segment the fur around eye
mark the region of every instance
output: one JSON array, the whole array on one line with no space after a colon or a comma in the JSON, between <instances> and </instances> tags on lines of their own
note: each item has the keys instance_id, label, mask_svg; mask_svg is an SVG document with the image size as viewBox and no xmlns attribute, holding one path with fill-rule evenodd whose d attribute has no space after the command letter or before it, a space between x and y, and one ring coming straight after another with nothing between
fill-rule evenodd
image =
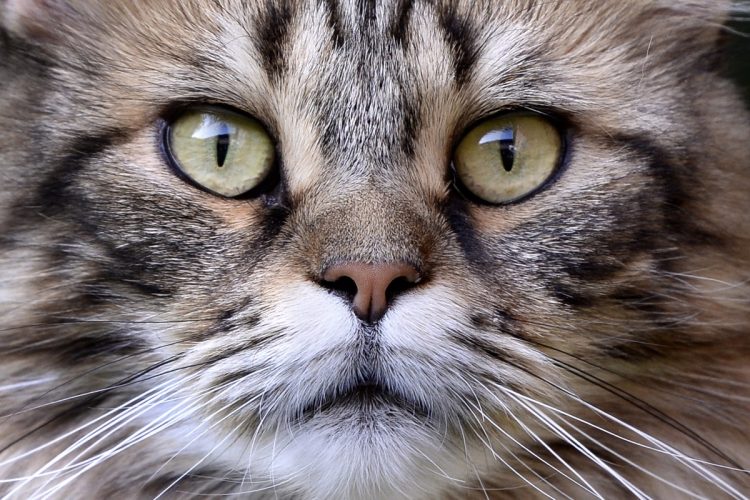
<instances>
[{"instance_id":1,"label":"fur around eye","mask_svg":"<svg viewBox=\"0 0 750 500\"><path fill-rule=\"evenodd\" d=\"M469 131L460 142L454 153L453 164L457 175L462 184L481 200L493 204L507 204L522 199L543 187L556 171L561 162L563 151L563 141L558 129L546 119L540 116L531 114L509 113L484 120Z\"/></svg>"},{"instance_id":2,"label":"fur around eye","mask_svg":"<svg viewBox=\"0 0 750 500\"><path fill-rule=\"evenodd\" d=\"M200 187L212 193L226 197L237 197L257 187L268 175L274 166L274 145L270 136L256 119L219 108L198 108L188 110L169 123L163 134L164 148L171 161L183 174Z\"/></svg>"}]
</instances>

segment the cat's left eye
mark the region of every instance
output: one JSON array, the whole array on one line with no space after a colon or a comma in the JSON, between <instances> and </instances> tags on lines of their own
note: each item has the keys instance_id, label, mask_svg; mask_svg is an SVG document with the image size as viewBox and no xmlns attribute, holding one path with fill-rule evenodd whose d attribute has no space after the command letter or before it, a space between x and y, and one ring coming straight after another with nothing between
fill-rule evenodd
<instances>
[{"instance_id":1,"label":"cat's left eye","mask_svg":"<svg viewBox=\"0 0 750 500\"><path fill-rule=\"evenodd\" d=\"M238 113L219 108L199 108L185 112L170 123L166 130L165 144L167 152L178 169L193 182L208 191L226 197L236 197L248 192L259 186L274 168L275 152L274 143L262 125L256 120Z\"/></svg>"},{"instance_id":2,"label":"cat's left eye","mask_svg":"<svg viewBox=\"0 0 750 500\"><path fill-rule=\"evenodd\" d=\"M510 113L490 118L478 124L467 133L456 148L452 163L459 181L479 199L492 204L507 204L523 199L542 188L556 171L561 161L563 150L563 140L557 128L543 116L526 113Z\"/></svg>"}]
</instances>

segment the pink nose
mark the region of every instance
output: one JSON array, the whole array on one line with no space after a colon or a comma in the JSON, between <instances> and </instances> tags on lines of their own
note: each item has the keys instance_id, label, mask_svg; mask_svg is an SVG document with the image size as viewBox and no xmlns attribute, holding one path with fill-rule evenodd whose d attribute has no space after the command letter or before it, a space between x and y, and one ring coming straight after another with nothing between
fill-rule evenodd
<instances>
[{"instance_id":1,"label":"pink nose","mask_svg":"<svg viewBox=\"0 0 750 500\"><path fill-rule=\"evenodd\" d=\"M386 312L390 301L398 294L414 286L420 279L419 273L415 267L406 263L391 263L371 264L350 262L333 265L323 273L323 285L327 288L345 293L350 298L354 312L362 320L369 323L374 323L381 319Z\"/></svg>"}]
</instances>

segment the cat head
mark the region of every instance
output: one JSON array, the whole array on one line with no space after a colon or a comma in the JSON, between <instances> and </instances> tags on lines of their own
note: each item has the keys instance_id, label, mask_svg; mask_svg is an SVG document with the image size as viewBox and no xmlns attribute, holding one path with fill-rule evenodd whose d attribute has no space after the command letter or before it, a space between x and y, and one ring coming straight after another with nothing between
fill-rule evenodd
<instances>
[{"instance_id":1,"label":"cat head","mask_svg":"<svg viewBox=\"0 0 750 500\"><path fill-rule=\"evenodd\" d=\"M10 464L51 460L44 450L22 457L23 451L69 431L75 439L102 439L104 431L74 428L104 413L113 430L100 449L76 449L97 466L60 472L46 488L67 487L64 478L91 484L128 452L115 449L130 437L148 467L119 464L127 473L167 489L204 469L260 478L312 496L434 495L445 489L535 484L528 470L545 476L567 463L597 459L561 487L566 491L632 491L639 488L603 463L636 448L647 455L643 464L669 462L663 478L694 472L702 492L732 491L705 478L714 472L695 459L734 464L736 449L715 446L682 423L694 377L745 373L748 276L748 120L730 83L722 77L719 44L729 5L719 2L342 2L56 2L9 0L2 5L0 158L4 164L2 194L3 256L4 376L14 383L42 380L23 393L2 394L3 406L17 412L44 404L52 422L4 450ZM27 412L7 421L7 436L22 437L29 429ZM703 363L718 352L725 364ZM666 394L643 391L660 383ZM587 424L583 438L570 428Z\"/></svg>"}]
</instances>

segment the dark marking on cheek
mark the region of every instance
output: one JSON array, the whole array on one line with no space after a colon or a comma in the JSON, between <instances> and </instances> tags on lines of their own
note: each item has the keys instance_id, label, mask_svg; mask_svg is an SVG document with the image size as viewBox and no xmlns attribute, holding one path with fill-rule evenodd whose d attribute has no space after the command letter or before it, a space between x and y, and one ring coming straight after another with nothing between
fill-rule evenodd
<instances>
[{"instance_id":1,"label":"dark marking on cheek","mask_svg":"<svg viewBox=\"0 0 750 500\"><path fill-rule=\"evenodd\" d=\"M250 377L267 367L266 363L261 365L244 368L238 371L228 373L219 377L213 381L213 387L223 387L228 384Z\"/></svg>"},{"instance_id":2,"label":"dark marking on cheek","mask_svg":"<svg viewBox=\"0 0 750 500\"><path fill-rule=\"evenodd\" d=\"M663 348L655 344L648 344L654 340L646 341L642 330L637 340L628 340L612 342L608 340L603 342L594 342L592 346L597 349L602 357L609 359L617 359L630 362L641 362L654 359L663 355ZM662 346L674 346L674 341L668 341ZM672 335L678 335L673 330Z\"/></svg>"},{"instance_id":3,"label":"dark marking on cheek","mask_svg":"<svg viewBox=\"0 0 750 500\"><path fill-rule=\"evenodd\" d=\"M70 189L79 173L98 156L105 152L114 145L126 141L130 132L123 129L108 129L96 135L80 137L73 141L67 148L61 159L39 185L32 199L32 204L41 207L40 212L45 216L49 217L76 206L77 197ZM28 216L28 212L24 211L24 215Z\"/></svg>"},{"instance_id":4,"label":"dark marking on cheek","mask_svg":"<svg viewBox=\"0 0 750 500\"><path fill-rule=\"evenodd\" d=\"M134 335L121 332L107 331L109 332L98 332L94 335L78 336L74 339L70 339L60 346L57 356L59 358L72 363L80 362L89 359L101 359L102 356L120 356L131 355L143 351L147 346L145 342L139 339Z\"/></svg>"},{"instance_id":5,"label":"dark marking on cheek","mask_svg":"<svg viewBox=\"0 0 750 500\"><path fill-rule=\"evenodd\" d=\"M215 263L215 259L224 255L215 249L221 248L222 240L216 236L217 222L207 218L205 213L195 213L187 206L182 210L164 210L150 204L151 198L135 191L125 191L123 200L111 200L114 206L120 206L124 200L137 208L127 213L113 214L108 212L108 200L80 198L77 210L68 218L89 248L95 248L101 257L96 259L87 259L76 252L69 256L70 261L80 261L91 269L96 269L102 281L120 289L124 286L148 297L169 297L184 285L193 286L198 283L207 262Z\"/></svg>"},{"instance_id":6,"label":"dark marking on cheek","mask_svg":"<svg viewBox=\"0 0 750 500\"><path fill-rule=\"evenodd\" d=\"M38 207L33 211L46 217L41 223L50 226L49 234L57 235L57 241L50 242L51 256L60 262L59 269L84 267L95 276L97 285L110 285L122 293L123 285L143 296L169 296L180 283L179 277L200 267L201 262L206 259L205 245L214 238L216 222L209 219L205 211L189 203L165 203L151 194L140 191L135 186L125 185L112 189L113 178L104 172L92 169L84 173L93 162L111 147L127 139L127 132L115 130L101 135L80 138L70 145L60 161L42 181L33 197L33 203ZM19 230L41 230L38 223L34 227L26 222ZM75 234L77 238L66 243L64 234ZM81 249L87 247L96 250L84 256ZM28 220L28 209L23 210L18 212Z\"/></svg>"},{"instance_id":7,"label":"dark marking on cheek","mask_svg":"<svg viewBox=\"0 0 750 500\"><path fill-rule=\"evenodd\" d=\"M631 287L620 288L613 292L608 297L627 309L635 311L651 319L656 323L661 322L666 316L665 301L667 300L664 295L656 294L657 290L644 290Z\"/></svg>"},{"instance_id":8,"label":"dark marking on cheek","mask_svg":"<svg viewBox=\"0 0 750 500\"><path fill-rule=\"evenodd\" d=\"M191 340L196 341L204 341L219 336L227 335L232 336L238 333L242 335L246 335L250 331L254 329L260 324L261 318L260 314L251 314L243 313L241 309L248 307L252 304L253 299L249 298L237 309L226 310L218 315L219 316L211 326L191 336Z\"/></svg>"},{"instance_id":9,"label":"dark marking on cheek","mask_svg":"<svg viewBox=\"0 0 750 500\"><path fill-rule=\"evenodd\" d=\"M626 268L625 262L604 256L584 255L586 256L582 261L567 263L563 266L562 271L566 276L575 280L583 282L603 281L608 280ZM612 244L617 244L620 242L614 239ZM551 262L554 259L545 259ZM581 253L586 251L582 249Z\"/></svg>"},{"instance_id":10,"label":"dark marking on cheek","mask_svg":"<svg viewBox=\"0 0 750 500\"><path fill-rule=\"evenodd\" d=\"M507 363L512 360L506 353L491 343L475 335L470 335L462 332L460 333L456 332L452 336L455 342L482 356L491 358L493 360L503 363Z\"/></svg>"},{"instance_id":11,"label":"dark marking on cheek","mask_svg":"<svg viewBox=\"0 0 750 500\"><path fill-rule=\"evenodd\" d=\"M230 320L230 319L238 313L235 309L229 309L220 313L217 321L220 322L226 322Z\"/></svg>"},{"instance_id":12,"label":"dark marking on cheek","mask_svg":"<svg viewBox=\"0 0 750 500\"><path fill-rule=\"evenodd\" d=\"M290 0L266 0L256 24L257 36L254 40L257 50L261 57L264 68L272 80L280 78L287 69L287 53L291 35L290 31L295 15L295 8Z\"/></svg>"},{"instance_id":13,"label":"dark marking on cheek","mask_svg":"<svg viewBox=\"0 0 750 500\"><path fill-rule=\"evenodd\" d=\"M477 329L483 329L491 326L491 322L483 315L473 315L470 319L472 326Z\"/></svg>"},{"instance_id":14,"label":"dark marking on cheek","mask_svg":"<svg viewBox=\"0 0 750 500\"><path fill-rule=\"evenodd\" d=\"M587 308L597 306L597 297L584 293L577 287L562 283L557 282L551 284L549 288L553 295L560 303L573 308Z\"/></svg>"},{"instance_id":15,"label":"dark marking on cheek","mask_svg":"<svg viewBox=\"0 0 750 500\"><path fill-rule=\"evenodd\" d=\"M491 316L484 313L476 314L471 317L472 326L477 329L487 331L498 334L507 335L517 338L522 338L522 328L520 328L519 322L505 308L498 308Z\"/></svg>"},{"instance_id":16,"label":"dark marking on cheek","mask_svg":"<svg viewBox=\"0 0 750 500\"><path fill-rule=\"evenodd\" d=\"M220 333L224 333L236 328L240 328L244 330L251 330L258 326L262 317L258 314L248 314L241 311L252 305L254 299L250 298L246 298L238 309L227 310L220 314L217 320L215 329Z\"/></svg>"},{"instance_id":17,"label":"dark marking on cheek","mask_svg":"<svg viewBox=\"0 0 750 500\"><path fill-rule=\"evenodd\" d=\"M263 335L256 335L251 338L245 340L242 345L217 353L206 360L203 364L207 366L226 359L241 353L266 347L276 339L285 337L284 336L283 332L274 331Z\"/></svg>"},{"instance_id":18,"label":"dark marking on cheek","mask_svg":"<svg viewBox=\"0 0 750 500\"><path fill-rule=\"evenodd\" d=\"M694 174L700 171L691 165L691 160L676 158L661 147L650 137L643 135L628 135L620 134L611 138L614 148L631 150L635 156L645 157L648 161L649 173L662 196L661 213L666 225L666 234L676 236L680 243L691 245L708 245L712 246L722 244L721 238L695 222L695 216L690 216L688 206L694 196L688 190L686 186L691 185L700 185L698 179L694 178Z\"/></svg>"},{"instance_id":19,"label":"dark marking on cheek","mask_svg":"<svg viewBox=\"0 0 750 500\"><path fill-rule=\"evenodd\" d=\"M10 216L5 227L2 240L11 245L19 233L45 228L70 219L77 213L85 212L82 195L74 189L78 176L94 161L112 147L129 139L130 131L123 129L106 129L95 135L76 137L59 153L55 153L49 160L52 165L45 173L41 174L41 179L32 193L19 199L10 209ZM62 250L62 245L50 244L53 253L60 249L54 257L61 257L68 254L68 250ZM43 135L41 131L33 131L39 138L40 147L44 147ZM78 241L68 241L73 249Z\"/></svg>"},{"instance_id":20,"label":"dark marking on cheek","mask_svg":"<svg viewBox=\"0 0 750 500\"><path fill-rule=\"evenodd\" d=\"M480 275L486 274L486 269L495 269L498 263L491 258L472 223L468 214L468 202L457 196L450 196L446 201L440 204L440 210L452 229L458 243L467 259Z\"/></svg>"},{"instance_id":21,"label":"dark marking on cheek","mask_svg":"<svg viewBox=\"0 0 750 500\"><path fill-rule=\"evenodd\" d=\"M92 360L98 362L107 357L118 357L136 354L147 349L148 344L141 336L129 330L125 322L119 324L81 319L70 320L67 310L65 316L51 314L39 324L33 327L35 331L29 337L43 339L42 341L27 343L23 348L24 353L40 355L65 365L71 365ZM87 307L79 297L75 301L71 300L71 306L79 309Z\"/></svg>"},{"instance_id":22,"label":"dark marking on cheek","mask_svg":"<svg viewBox=\"0 0 750 500\"><path fill-rule=\"evenodd\" d=\"M272 206L266 208L262 215L260 225L260 236L254 245L267 245L277 240L280 234L284 228L290 215L290 210L282 206Z\"/></svg>"},{"instance_id":23,"label":"dark marking on cheek","mask_svg":"<svg viewBox=\"0 0 750 500\"><path fill-rule=\"evenodd\" d=\"M454 4L450 3L441 7L438 12L439 16L440 26L446 40L453 50L453 55L454 77L457 83L464 83L470 75L476 63L478 56L478 48L476 45L475 29L470 23L468 19L464 18L456 9Z\"/></svg>"},{"instance_id":24,"label":"dark marking on cheek","mask_svg":"<svg viewBox=\"0 0 750 500\"><path fill-rule=\"evenodd\" d=\"M110 285L114 283L125 286L134 291L139 295L152 298L168 298L172 296L176 293L176 283L169 282L169 280L150 273L140 273L134 276L130 269L125 270L120 266L116 265L101 271L102 283Z\"/></svg>"}]
</instances>

